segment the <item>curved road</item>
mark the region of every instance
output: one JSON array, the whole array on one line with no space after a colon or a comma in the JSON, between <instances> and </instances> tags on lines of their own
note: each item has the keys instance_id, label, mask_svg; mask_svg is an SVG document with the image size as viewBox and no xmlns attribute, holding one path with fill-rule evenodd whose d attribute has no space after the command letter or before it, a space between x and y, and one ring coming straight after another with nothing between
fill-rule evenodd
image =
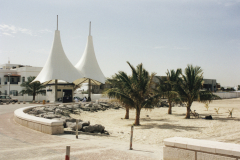
<instances>
[{"instance_id":1,"label":"curved road","mask_svg":"<svg viewBox=\"0 0 240 160\"><path fill-rule=\"evenodd\" d=\"M27 106L31 106L28 104L13 104L9 105L0 105L0 159L3 160L38 160L65 160L65 152L66 146L71 145L70 154L70 159L73 160L83 159L88 160L94 160L119 159L123 160L128 159L147 160L158 159L162 159L162 147L160 146L142 145L133 143L134 150L129 150L129 144L124 142L114 140L114 137L109 138L109 137L86 135L79 135L79 139L76 139L74 135L69 135L65 134L61 135L50 135L46 134L27 128L16 123L13 118L13 114L14 110Z\"/></svg>"}]
</instances>

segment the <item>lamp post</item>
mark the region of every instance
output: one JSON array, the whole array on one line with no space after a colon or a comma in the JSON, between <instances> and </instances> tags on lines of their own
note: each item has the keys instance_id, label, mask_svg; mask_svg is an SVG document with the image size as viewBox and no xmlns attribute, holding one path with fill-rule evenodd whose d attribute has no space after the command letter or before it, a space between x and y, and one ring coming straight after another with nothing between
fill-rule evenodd
<instances>
[{"instance_id":1,"label":"lamp post","mask_svg":"<svg viewBox=\"0 0 240 160\"><path fill-rule=\"evenodd\" d=\"M8 91L10 97L10 77L11 73L8 73L8 80L9 84L8 89L9 93Z\"/></svg>"}]
</instances>

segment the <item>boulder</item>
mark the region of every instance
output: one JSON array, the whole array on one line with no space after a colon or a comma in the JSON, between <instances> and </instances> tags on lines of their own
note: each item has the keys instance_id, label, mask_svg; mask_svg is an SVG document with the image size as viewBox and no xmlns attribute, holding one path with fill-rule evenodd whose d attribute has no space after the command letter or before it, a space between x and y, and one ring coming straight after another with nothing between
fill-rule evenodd
<instances>
[{"instance_id":1,"label":"boulder","mask_svg":"<svg viewBox=\"0 0 240 160\"><path fill-rule=\"evenodd\" d=\"M74 104L73 107L74 109L78 109L80 105L78 104Z\"/></svg>"},{"instance_id":2,"label":"boulder","mask_svg":"<svg viewBox=\"0 0 240 160\"><path fill-rule=\"evenodd\" d=\"M55 110L55 114L62 114L63 112L61 109L57 108Z\"/></svg>"},{"instance_id":3,"label":"boulder","mask_svg":"<svg viewBox=\"0 0 240 160\"><path fill-rule=\"evenodd\" d=\"M82 121L84 122L80 122L84 128L84 126L89 126L90 125L90 121Z\"/></svg>"},{"instance_id":4,"label":"boulder","mask_svg":"<svg viewBox=\"0 0 240 160\"><path fill-rule=\"evenodd\" d=\"M67 128L71 128L72 130L76 130L76 122L66 122L66 126ZM78 123L78 130L81 130L82 128L82 124L80 123Z\"/></svg>"},{"instance_id":5,"label":"boulder","mask_svg":"<svg viewBox=\"0 0 240 160\"><path fill-rule=\"evenodd\" d=\"M104 132L105 127L99 124L95 124L95 125L84 126L83 129L84 132L102 132L100 133Z\"/></svg>"}]
</instances>

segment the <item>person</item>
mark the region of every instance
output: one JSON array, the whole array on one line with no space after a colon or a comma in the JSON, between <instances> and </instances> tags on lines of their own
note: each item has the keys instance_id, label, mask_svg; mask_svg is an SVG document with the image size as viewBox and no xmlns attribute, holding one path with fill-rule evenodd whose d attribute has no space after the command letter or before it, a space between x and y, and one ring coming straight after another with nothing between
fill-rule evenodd
<instances>
[{"instance_id":1,"label":"person","mask_svg":"<svg viewBox=\"0 0 240 160\"><path fill-rule=\"evenodd\" d=\"M78 102L78 100L75 96L75 100L74 98L75 102Z\"/></svg>"},{"instance_id":2,"label":"person","mask_svg":"<svg viewBox=\"0 0 240 160\"><path fill-rule=\"evenodd\" d=\"M87 100L85 96L82 101L83 102L87 102L85 101Z\"/></svg>"}]
</instances>

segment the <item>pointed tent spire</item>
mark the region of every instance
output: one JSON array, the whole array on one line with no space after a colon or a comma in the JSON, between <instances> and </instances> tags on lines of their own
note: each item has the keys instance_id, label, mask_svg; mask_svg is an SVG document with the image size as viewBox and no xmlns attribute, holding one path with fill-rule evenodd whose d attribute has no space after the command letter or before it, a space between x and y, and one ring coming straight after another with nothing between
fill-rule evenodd
<instances>
[{"instance_id":1,"label":"pointed tent spire","mask_svg":"<svg viewBox=\"0 0 240 160\"><path fill-rule=\"evenodd\" d=\"M71 83L76 83L76 80L84 77L79 72L72 64L68 59L66 56L62 46L60 35L60 31L58 30L55 31L54 39L51 52L43 68L34 81L40 81L40 83L48 83L52 81L53 80L62 80Z\"/></svg>"},{"instance_id":2,"label":"pointed tent spire","mask_svg":"<svg viewBox=\"0 0 240 160\"><path fill-rule=\"evenodd\" d=\"M95 84L100 82L101 83L105 83L106 78L105 77L102 72L97 61L94 50L93 42L91 34L91 23L90 21L89 34L88 39L85 50L81 58L77 64L75 66L82 75L87 79L91 79Z\"/></svg>"},{"instance_id":3,"label":"pointed tent spire","mask_svg":"<svg viewBox=\"0 0 240 160\"><path fill-rule=\"evenodd\" d=\"M58 14L57 16L57 31L58 29Z\"/></svg>"},{"instance_id":4,"label":"pointed tent spire","mask_svg":"<svg viewBox=\"0 0 240 160\"><path fill-rule=\"evenodd\" d=\"M89 31L89 36L91 36L91 22L90 20Z\"/></svg>"}]
</instances>

